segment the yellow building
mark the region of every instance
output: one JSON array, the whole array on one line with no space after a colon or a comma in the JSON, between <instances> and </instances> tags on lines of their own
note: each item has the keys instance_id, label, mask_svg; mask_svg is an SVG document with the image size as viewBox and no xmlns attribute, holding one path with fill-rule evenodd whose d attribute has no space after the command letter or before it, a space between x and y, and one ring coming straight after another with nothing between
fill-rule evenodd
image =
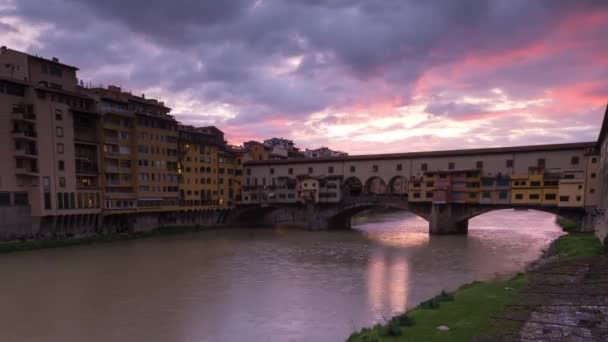
<instances>
[{"instance_id":1,"label":"yellow building","mask_svg":"<svg viewBox=\"0 0 608 342\"><path fill-rule=\"evenodd\" d=\"M585 170L573 170L564 172L563 178L559 180L558 193L558 206L563 207L582 207L585 202Z\"/></svg>"},{"instance_id":2,"label":"yellow building","mask_svg":"<svg viewBox=\"0 0 608 342\"><path fill-rule=\"evenodd\" d=\"M209 129L209 127L198 127L179 125L180 183L180 208L199 209L217 208L220 204L220 189L218 157L219 151L224 142L224 133L216 129Z\"/></svg>"},{"instance_id":3,"label":"yellow building","mask_svg":"<svg viewBox=\"0 0 608 342\"><path fill-rule=\"evenodd\" d=\"M423 178L414 178L408 182L408 201L413 202L427 202L425 190L429 188L423 185Z\"/></svg>"},{"instance_id":4,"label":"yellow building","mask_svg":"<svg viewBox=\"0 0 608 342\"><path fill-rule=\"evenodd\" d=\"M465 199L465 203L471 203L471 204L480 202L481 180L481 172L477 170L470 170L466 172L465 185L465 193L466 191Z\"/></svg>"}]
</instances>

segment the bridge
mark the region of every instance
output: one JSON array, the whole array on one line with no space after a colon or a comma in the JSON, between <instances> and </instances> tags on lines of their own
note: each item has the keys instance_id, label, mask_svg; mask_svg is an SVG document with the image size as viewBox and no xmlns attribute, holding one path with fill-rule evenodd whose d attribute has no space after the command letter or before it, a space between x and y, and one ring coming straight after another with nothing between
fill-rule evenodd
<instances>
[{"instance_id":1,"label":"bridge","mask_svg":"<svg viewBox=\"0 0 608 342\"><path fill-rule=\"evenodd\" d=\"M600 190L598 179L599 153L595 142L583 143L407 153L370 155L320 159L305 159L254 161L245 164L245 183L242 196L244 205L236 211L233 220L268 226L284 225L301 227L309 230L330 229L350 229L352 217L362 211L375 208L392 208L412 212L428 221L430 234L466 234L468 230L468 219L494 210L511 209L530 209L542 211L573 219L581 230L593 230Z\"/></svg>"}]
</instances>

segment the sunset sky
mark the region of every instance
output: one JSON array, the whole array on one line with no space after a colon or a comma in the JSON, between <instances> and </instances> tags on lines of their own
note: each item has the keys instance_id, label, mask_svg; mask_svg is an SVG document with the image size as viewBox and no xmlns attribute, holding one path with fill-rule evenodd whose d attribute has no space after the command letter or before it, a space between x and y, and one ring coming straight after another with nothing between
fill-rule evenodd
<instances>
[{"instance_id":1,"label":"sunset sky","mask_svg":"<svg viewBox=\"0 0 608 342\"><path fill-rule=\"evenodd\" d=\"M217 125L232 143L277 136L292 139L300 148L328 146L355 154L588 141L596 140L608 97L608 1L530 0L483 1L329 0L171 0L0 0L0 45L48 57L57 56L62 62L80 67L80 79L95 84L112 84L165 101L179 120L193 125Z\"/></svg>"}]
</instances>

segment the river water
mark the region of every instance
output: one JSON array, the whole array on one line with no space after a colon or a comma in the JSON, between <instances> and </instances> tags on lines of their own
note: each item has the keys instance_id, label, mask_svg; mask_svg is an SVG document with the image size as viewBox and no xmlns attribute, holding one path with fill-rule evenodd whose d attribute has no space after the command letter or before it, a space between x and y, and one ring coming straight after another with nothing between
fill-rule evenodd
<instances>
[{"instance_id":1,"label":"river water","mask_svg":"<svg viewBox=\"0 0 608 342\"><path fill-rule=\"evenodd\" d=\"M561 234L552 215L538 212L509 210L490 213L471 220L468 236L428 236L428 223L418 217L405 213L369 214L356 219L355 231L337 232L310 232L290 230L230 229L101 245L85 246L0 255L0 342L49 341L55 342L90 341L343 341L355 329L371 325L413 306L445 289L452 290L467 282L516 273L540 255L542 249Z\"/></svg>"}]
</instances>

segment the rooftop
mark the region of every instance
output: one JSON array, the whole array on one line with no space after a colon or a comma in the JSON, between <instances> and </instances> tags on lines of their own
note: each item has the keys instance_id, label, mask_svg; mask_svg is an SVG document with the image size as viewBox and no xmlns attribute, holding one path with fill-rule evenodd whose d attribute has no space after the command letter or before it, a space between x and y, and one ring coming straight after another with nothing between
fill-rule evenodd
<instances>
[{"instance_id":1,"label":"rooftop","mask_svg":"<svg viewBox=\"0 0 608 342\"><path fill-rule=\"evenodd\" d=\"M535 145L491 148L469 149L417 152L396 153L388 154L355 155L349 156L324 158L306 159L270 160L256 161L250 161L245 164L249 165L269 165L292 164L301 164L331 162L355 161L378 160L390 160L410 158L437 158L451 156L461 156L508 153L523 152L555 151L566 150L583 149L596 146L596 142L584 142L580 143L553 144L543 145Z\"/></svg>"}]
</instances>

